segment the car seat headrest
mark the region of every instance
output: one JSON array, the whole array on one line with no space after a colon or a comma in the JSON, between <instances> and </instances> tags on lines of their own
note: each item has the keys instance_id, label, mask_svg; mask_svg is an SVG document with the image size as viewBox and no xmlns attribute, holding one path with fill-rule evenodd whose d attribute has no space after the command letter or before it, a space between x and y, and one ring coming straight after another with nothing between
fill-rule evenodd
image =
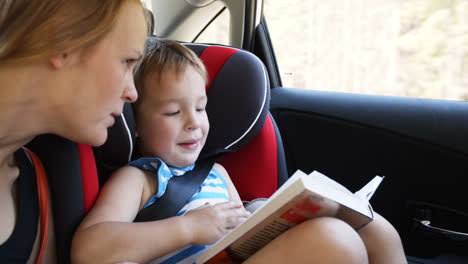
<instances>
[{"instance_id":1,"label":"car seat headrest","mask_svg":"<svg viewBox=\"0 0 468 264\"><path fill-rule=\"evenodd\" d=\"M253 138L261 129L269 109L269 83L266 70L262 63L256 56L249 52L228 47L198 44L185 44L199 56L206 66L209 75L207 87L208 104L206 109L210 123L210 129L205 146L201 154L201 158L226 152L230 152L238 150Z\"/></svg>"},{"instance_id":2,"label":"car seat headrest","mask_svg":"<svg viewBox=\"0 0 468 264\"><path fill-rule=\"evenodd\" d=\"M210 130L205 145L199 158L204 158L226 152L232 152L238 150L253 138L261 129L269 109L269 94L270 88L266 70L263 64L256 56L249 52L229 47L221 46L189 43L185 45L193 50L203 61L208 71L208 80L207 89L208 103L206 109L210 124ZM115 125L109 129L108 139L104 145L94 150L101 176L106 175L111 171L128 163L134 150L135 134L135 123L132 108L126 103L122 117L116 119Z\"/></svg>"}]
</instances>

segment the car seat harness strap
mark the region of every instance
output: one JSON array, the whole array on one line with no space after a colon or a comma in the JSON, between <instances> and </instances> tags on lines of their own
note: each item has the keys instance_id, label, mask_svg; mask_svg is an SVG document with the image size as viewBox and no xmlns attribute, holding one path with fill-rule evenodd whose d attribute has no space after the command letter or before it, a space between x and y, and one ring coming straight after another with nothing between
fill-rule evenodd
<instances>
[{"instance_id":1,"label":"car seat harness strap","mask_svg":"<svg viewBox=\"0 0 468 264\"><path fill-rule=\"evenodd\" d=\"M153 221L165 219L176 215L184 206L196 192L209 174L215 162L215 157L208 159L197 161L194 168L190 171L186 172L183 177L173 177L168 183L167 188L163 196L147 207L140 210L134 221L137 222Z\"/></svg>"}]
</instances>

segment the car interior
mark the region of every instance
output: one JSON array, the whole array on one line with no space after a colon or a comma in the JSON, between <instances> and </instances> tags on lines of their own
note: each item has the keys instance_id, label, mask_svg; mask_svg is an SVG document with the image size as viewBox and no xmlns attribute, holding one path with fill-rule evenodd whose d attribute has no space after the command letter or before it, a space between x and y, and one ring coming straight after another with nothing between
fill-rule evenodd
<instances>
[{"instance_id":1,"label":"car interior","mask_svg":"<svg viewBox=\"0 0 468 264\"><path fill-rule=\"evenodd\" d=\"M213 157L227 169L242 198L247 201L262 197L268 197L285 181L287 176L283 146L278 130L269 111L270 86L263 63L250 52L224 46L195 44L185 44L204 60L209 74L209 81L207 85L207 94L210 102L207 106L211 129L200 157L201 160ZM93 149L89 145L78 144L54 135L42 135L27 146L40 156L50 181L53 200L54 218L62 220L55 223L57 245L60 263L68 262L72 235L82 218L90 208L97 196L99 189L114 170L127 164L137 152L135 133L135 124L131 105L127 104L124 109L124 113L109 130L109 137L104 145ZM46 146L53 146L55 151L50 151ZM60 176L67 172L67 179ZM244 78L237 80L240 73Z\"/></svg>"},{"instance_id":2,"label":"car interior","mask_svg":"<svg viewBox=\"0 0 468 264\"><path fill-rule=\"evenodd\" d=\"M211 129L201 158L219 154L218 161L226 167L244 201L269 196L292 174L299 169L307 173L317 170L342 184L354 192L376 174L386 177L371 201L372 207L394 225L402 238L409 263L468 263L468 198L464 193L466 186L463 179L468 169L468 104L459 101L334 92L283 87L263 10L262 0L153 0L146 3L154 18L154 36L175 39L190 47L207 65L210 80L207 111L210 119ZM109 138L103 146L95 148L63 139L53 135L44 135L35 139L28 147L38 154L43 162L50 182L54 209L55 226L59 263L68 263L72 234L98 195L99 189L113 170L129 162L135 150L135 129L131 105L126 105L122 116L109 131ZM200 34L223 12L230 12L229 45L215 43L195 43Z\"/></svg>"},{"instance_id":3,"label":"car interior","mask_svg":"<svg viewBox=\"0 0 468 264\"><path fill-rule=\"evenodd\" d=\"M155 35L195 43L205 29L224 12L229 12L228 45L240 48L256 55L264 64L267 70L271 87L270 112L278 127L284 147L288 176L300 169L307 173L316 169L354 191L375 175L386 176L371 202L373 207L396 227L401 237L410 263L468 263L468 216L467 197L463 195L464 185L462 180L467 168L468 142L466 138L468 130L468 105L462 101L322 91L320 86L308 91L300 87L283 87L273 45L264 11L265 1L177 1L150 1L156 24Z\"/></svg>"}]
</instances>

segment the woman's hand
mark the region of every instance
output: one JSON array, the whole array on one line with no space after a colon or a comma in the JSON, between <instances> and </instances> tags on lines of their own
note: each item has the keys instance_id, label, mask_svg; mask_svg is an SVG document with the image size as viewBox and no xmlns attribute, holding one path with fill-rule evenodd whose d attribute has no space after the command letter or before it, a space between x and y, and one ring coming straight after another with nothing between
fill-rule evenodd
<instances>
[{"instance_id":1,"label":"woman's hand","mask_svg":"<svg viewBox=\"0 0 468 264\"><path fill-rule=\"evenodd\" d=\"M192 240L191 244L196 245L205 245L214 243L231 230L247 219L251 214L247 211L246 211L241 202L230 201L214 205L206 204L199 208L190 211L183 216L188 228L192 234Z\"/></svg>"}]
</instances>

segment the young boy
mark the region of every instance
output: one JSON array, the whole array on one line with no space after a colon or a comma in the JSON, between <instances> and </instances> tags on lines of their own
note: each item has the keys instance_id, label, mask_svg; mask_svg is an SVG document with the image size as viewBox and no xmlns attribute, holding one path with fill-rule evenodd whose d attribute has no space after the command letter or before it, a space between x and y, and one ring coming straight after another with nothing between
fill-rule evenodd
<instances>
[{"instance_id":1,"label":"young boy","mask_svg":"<svg viewBox=\"0 0 468 264\"><path fill-rule=\"evenodd\" d=\"M175 217L157 221L133 223L134 219L140 210L149 205L163 195L168 181L173 177L177 177L192 169L206 140L209 124L205 109L207 99L205 90L206 80L206 71L203 64L193 52L177 42L168 40L152 40L138 69L135 79L140 98L134 107L141 153L143 157L116 171L105 185L94 207L78 228L73 244L72 256L75 263L113 263L127 261L145 263L152 260L156 263L193 263L197 255L247 218L249 214L242 205L240 198L225 169L216 163L201 188ZM335 218L324 217L307 221L286 232L248 259L245 263L366 263L370 260L379 263L404 263L404 255L398 235L391 225L380 217L364 228L366 232L361 236L347 224Z\"/></svg>"}]
</instances>

